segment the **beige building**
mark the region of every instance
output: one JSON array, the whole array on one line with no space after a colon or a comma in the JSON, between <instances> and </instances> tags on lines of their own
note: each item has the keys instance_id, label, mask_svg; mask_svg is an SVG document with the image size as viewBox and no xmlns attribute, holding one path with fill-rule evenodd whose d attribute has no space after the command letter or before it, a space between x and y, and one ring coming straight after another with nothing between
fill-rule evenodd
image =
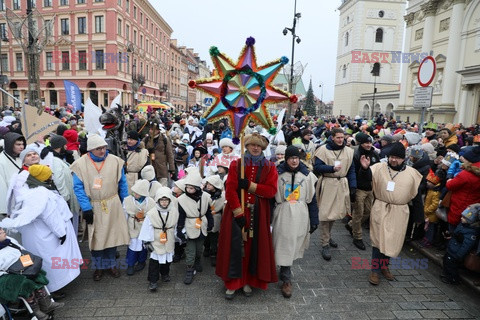
<instances>
[{"instance_id":1,"label":"beige building","mask_svg":"<svg viewBox=\"0 0 480 320\"><path fill-rule=\"evenodd\" d=\"M398 52L402 50L402 43L404 28L403 16L405 11L405 0L374 1L370 0L344 0L339 8L340 14L340 20L338 40L333 114L337 115L341 114L352 116L359 115L372 116L380 113L391 114L392 110L397 107L398 100L389 93L398 90L400 71L400 63L392 63L391 54L392 50ZM390 92L382 99L373 101L374 88L376 88L376 94L381 96L381 92ZM379 70L379 76L373 76L372 71L376 63ZM367 99L368 94L372 94L372 99Z\"/></svg>"},{"instance_id":2,"label":"beige building","mask_svg":"<svg viewBox=\"0 0 480 320\"><path fill-rule=\"evenodd\" d=\"M437 70L436 75L431 85L434 89L432 104L427 110L426 121L445 122L459 122L467 125L480 122L480 0L410 0L405 19L406 23L405 46L407 52L424 53L432 52L437 64ZM419 61L408 64L402 64L402 72L401 87L398 107L394 109L395 114L409 117L411 121L419 121L421 111L413 108L413 91L418 84L417 77Z\"/></svg>"}]
</instances>

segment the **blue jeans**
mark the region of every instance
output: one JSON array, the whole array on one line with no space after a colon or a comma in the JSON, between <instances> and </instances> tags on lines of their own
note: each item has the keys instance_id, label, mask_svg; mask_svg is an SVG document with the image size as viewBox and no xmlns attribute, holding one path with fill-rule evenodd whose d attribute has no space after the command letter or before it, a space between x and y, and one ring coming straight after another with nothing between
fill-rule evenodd
<instances>
[{"instance_id":1,"label":"blue jeans","mask_svg":"<svg viewBox=\"0 0 480 320\"><path fill-rule=\"evenodd\" d=\"M372 247L372 272L380 273L382 268L384 268L382 269L388 268L389 262L390 257L386 256L385 254L381 253L379 249L375 247ZM376 262L376 264L373 263Z\"/></svg>"},{"instance_id":2,"label":"blue jeans","mask_svg":"<svg viewBox=\"0 0 480 320\"><path fill-rule=\"evenodd\" d=\"M140 251L134 251L128 248L127 251L126 258L126 262L128 266L134 266L137 262L140 263L145 263L145 262L147 258L147 250L148 249L144 248Z\"/></svg>"},{"instance_id":3,"label":"blue jeans","mask_svg":"<svg viewBox=\"0 0 480 320\"><path fill-rule=\"evenodd\" d=\"M110 269L117 266L116 259L116 254L117 248L115 247L110 247L112 248L107 248L103 250L91 250L91 251L93 266L96 269Z\"/></svg>"}]
</instances>

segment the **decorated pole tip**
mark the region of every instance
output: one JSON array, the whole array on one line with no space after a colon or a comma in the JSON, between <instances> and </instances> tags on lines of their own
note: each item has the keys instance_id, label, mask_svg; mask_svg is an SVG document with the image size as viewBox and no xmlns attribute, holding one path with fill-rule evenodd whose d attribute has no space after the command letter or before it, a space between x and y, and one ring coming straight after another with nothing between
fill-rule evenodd
<instances>
[{"instance_id":1,"label":"decorated pole tip","mask_svg":"<svg viewBox=\"0 0 480 320\"><path fill-rule=\"evenodd\" d=\"M191 88L195 88L196 86L196 81L194 80L190 80L188 83L189 87Z\"/></svg>"},{"instance_id":2,"label":"decorated pole tip","mask_svg":"<svg viewBox=\"0 0 480 320\"><path fill-rule=\"evenodd\" d=\"M199 123L201 126L205 126L207 124L207 120L204 118L200 118Z\"/></svg>"},{"instance_id":3,"label":"decorated pole tip","mask_svg":"<svg viewBox=\"0 0 480 320\"><path fill-rule=\"evenodd\" d=\"M280 62L284 65L286 65L289 61L289 59L285 56L283 56L280 58Z\"/></svg>"},{"instance_id":4,"label":"decorated pole tip","mask_svg":"<svg viewBox=\"0 0 480 320\"><path fill-rule=\"evenodd\" d=\"M248 37L246 40L246 45L249 46L253 46L255 43L255 39L252 37Z\"/></svg>"},{"instance_id":5,"label":"decorated pole tip","mask_svg":"<svg viewBox=\"0 0 480 320\"><path fill-rule=\"evenodd\" d=\"M277 133L277 129L276 127L272 127L268 130L269 134L274 135Z\"/></svg>"},{"instance_id":6,"label":"decorated pole tip","mask_svg":"<svg viewBox=\"0 0 480 320\"><path fill-rule=\"evenodd\" d=\"M238 137L234 137L232 140L232 142L236 145L238 145L240 143L240 139Z\"/></svg>"},{"instance_id":7,"label":"decorated pole tip","mask_svg":"<svg viewBox=\"0 0 480 320\"><path fill-rule=\"evenodd\" d=\"M295 95L291 95L289 98L290 102L294 103L298 102L298 97Z\"/></svg>"},{"instance_id":8,"label":"decorated pole tip","mask_svg":"<svg viewBox=\"0 0 480 320\"><path fill-rule=\"evenodd\" d=\"M211 46L209 50L210 55L214 57L220 55L220 52L216 46Z\"/></svg>"}]
</instances>

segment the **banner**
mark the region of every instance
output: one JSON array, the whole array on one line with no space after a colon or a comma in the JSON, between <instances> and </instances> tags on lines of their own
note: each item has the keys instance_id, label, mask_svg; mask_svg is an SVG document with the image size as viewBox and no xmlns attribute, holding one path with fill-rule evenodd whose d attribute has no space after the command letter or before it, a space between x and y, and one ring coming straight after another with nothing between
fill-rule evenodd
<instances>
[{"instance_id":1,"label":"banner","mask_svg":"<svg viewBox=\"0 0 480 320\"><path fill-rule=\"evenodd\" d=\"M119 108L118 107L118 105L122 105L121 97L121 93L119 93L113 100L111 103L110 108L111 109Z\"/></svg>"},{"instance_id":2,"label":"banner","mask_svg":"<svg viewBox=\"0 0 480 320\"><path fill-rule=\"evenodd\" d=\"M22 131L28 145L29 144L38 141L43 141L43 137L53 131L56 131L57 126L61 123L61 120L47 113L43 112L38 116L38 108L27 105L24 105L22 109L21 124L22 122Z\"/></svg>"},{"instance_id":3,"label":"banner","mask_svg":"<svg viewBox=\"0 0 480 320\"><path fill-rule=\"evenodd\" d=\"M79 87L74 83L70 81L66 80L64 80L64 85L66 94L66 98L67 104L69 104L73 106L74 112L78 111L79 109L81 112L81 93Z\"/></svg>"},{"instance_id":4,"label":"banner","mask_svg":"<svg viewBox=\"0 0 480 320\"><path fill-rule=\"evenodd\" d=\"M101 122L100 124L99 118L102 113L102 110L92 102L89 97L85 104L84 115L84 122L86 131L90 134L98 134L104 138L105 138L106 134L102 127Z\"/></svg>"}]
</instances>

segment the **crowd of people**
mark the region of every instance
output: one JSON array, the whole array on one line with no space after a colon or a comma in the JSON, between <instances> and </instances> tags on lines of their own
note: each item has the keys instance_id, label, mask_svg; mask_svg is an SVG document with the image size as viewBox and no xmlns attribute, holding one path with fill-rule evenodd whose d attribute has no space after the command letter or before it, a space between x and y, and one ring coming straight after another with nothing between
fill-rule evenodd
<instances>
[{"instance_id":1,"label":"crowd of people","mask_svg":"<svg viewBox=\"0 0 480 320\"><path fill-rule=\"evenodd\" d=\"M155 292L160 282L169 282L171 264L185 259L184 283L189 286L203 269L202 261L209 261L225 284L225 299L233 299L238 290L250 297L253 288L267 289L268 283L282 281L281 294L288 299L293 293L291 265L308 250L311 234L319 228L322 258L327 261L334 259L338 243L330 235L334 222L341 220L352 237L352 244L360 250L366 250L365 231L370 233L372 256L368 281L373 285L380 283L380 274L390 281L395 279L388 266L389 259L399 255L405 241L419 241L422 246L446 250L442 280L453 285L459 282L458 269L470 251L480 255L477 238L480 234L480 126L427 123L419 133L418 124L386 119L381 115L372 120L342 116L329 118L308 117L298 112L290 119L273 119L279 131L272 135L251 120L245 129L244 150L234 143L228 123L221 121L204 125L198 112L153 111L147 114L130 110L124 110L122 125L113 127L124 140L118 153L110 147L112 135L87 132L82 114L62 108L51 112L64 121L54 131L27 145L19 120L20 110L3 110L0 123L2 150L0 154L0 213L5 217L0 223L9 236L0 235L0 257L8 254L12 263L20 257L11 254L8 243L13 243L43 258L41 280L29 280L31 289L15 293L28 299L41 319L46 319L49 312L60 306L35 307L45 294L37 294L43 283L55 297L63 297L62 289L79 275L83 260L78 247L77 235L87 233L94 281L101 281L106 273L118 279L124 266L129 276L142 271L148 265L148 290ZM0 266L0 283L10 276L8 263ZM117 249L121 246L128 246L126 257L121 264ZM64 265L77 260L77 268L58 267L57 258ZM0 291L0 299L12 302L12 296Z\"/></svg>"}]
</instances>

